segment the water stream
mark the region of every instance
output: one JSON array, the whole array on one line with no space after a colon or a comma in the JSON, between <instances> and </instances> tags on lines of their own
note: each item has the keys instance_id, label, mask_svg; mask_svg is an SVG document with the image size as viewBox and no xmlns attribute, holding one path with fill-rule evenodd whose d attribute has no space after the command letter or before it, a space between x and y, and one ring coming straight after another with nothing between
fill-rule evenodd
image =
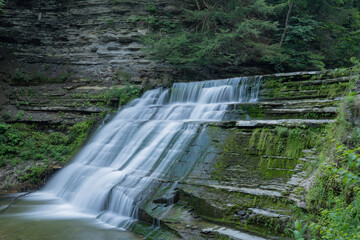
<instances>
[{"instance_id":1,"label":"water stream","mask_svg":"<svg viewBox=\"0 0 360 240\"><path fill-rule=\"evenodd\" d=\"M146 197L146 193L156 186L159 181L168 179L167 171L181 155L201 129L203 122L221 121L226 113L232 110L231 105L235 103L257 101L260 82L260 78L250 79L244 77L224 80L218 80L184 83L175 83L171 89L160 88L148 91L140 98L136 99L120 110L112 120L99 128L87 145L83 148L73 161L52 178L50 182L40 191L29 195L26 199L34 203L45 202L47 204L38 204L26 213L22 212L21 215L30 218L47 219L96 218L98 222L122 229L126 229L138 219L138 207Z\"/></svg>"}]
</instances>

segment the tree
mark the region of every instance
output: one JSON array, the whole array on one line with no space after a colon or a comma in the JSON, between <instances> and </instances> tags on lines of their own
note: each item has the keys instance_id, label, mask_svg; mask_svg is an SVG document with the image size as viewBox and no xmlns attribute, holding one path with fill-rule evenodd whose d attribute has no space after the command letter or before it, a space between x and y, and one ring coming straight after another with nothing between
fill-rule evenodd
<instances>
[{"instance_id":1,"label":"tree","mask_svg":"<svg viewBox=\"0 0 360 240\"><path fill-rule=\"evenodd\" d=\"M170 63L182 71L227 72L238 74L260 73L278 71L316 70L324 68L334 68L351 66L351 57L360 58L360 0L234 0L188 0L179 19L181 19L179 24L171 24L161 21L161 14L153 11L150 23L154 24L154 33L146 37L145 41L148 45L150 54L154 59ZM165 20L170 19L174 16L166 16Z\"/></svg>"},{"instance_id":2,"label":"tree","mask_svg":"<svg viewBox=\"0 0 360 240\"><path fill-rule=\"evenodd\" d=\"M267 0L274 5L279 6L279 11L273 20L286 19L279 22L284 22L282 29L282 35L278 34L281 49L279 49L278 54L270 57L264 56L278 71L286 71L312 69L316 69L324 67L329 68L334 68L351 65L350 61L351 57L360 57L360 46L359 42L360 36L360 18L359 14L360 0L321 0L317 1L307 0ZM273 38L276 39L276 34Z\"/></svg>"},{"instance_id":3,"label":"tree","mask_svg":"<svg viewBox=\"0 0 360 240\"><path fill-rule=\"evenodd\" d=\"M0 0L0 13L2 11L5 5L5 0Z\"/></svg>"},{"instance_id":4,"label":"tree","mask_svg":"<svg viewBox=\"0 0 360 240\"><path fill-rule=\"evenodd\" d=\"M263 0L246 1L238 0L232 0L228 1L220 0L205 0L203 1L195 1L194 9L188 8L184 10L183 19L185 19L175 32L171 33L157 32L145 41L150 45L150 51L153 57L158 60L165 60L181 70L188 71L197 71L201 69L211 72L217 71L221 69L228 71L230 69L235 69L242 65L248 65L257 66L262 62L263 54L273 47L271 36L272 32L277 31L277 23L268 19L274 12L274 8Z\"/></svg>"},{"instance_id":5,"label":"tree","mask_svg":"<svg viewBox=\"0 0 360 240\"><path fill-rule=\"evenodd\" d=\"M287 29L290 16L295 0L288 0L288 3L289 9L286 17L285 24L282 36L280 42L280 47L281 47L285 39Z\"/></svg>"}]
</instances>

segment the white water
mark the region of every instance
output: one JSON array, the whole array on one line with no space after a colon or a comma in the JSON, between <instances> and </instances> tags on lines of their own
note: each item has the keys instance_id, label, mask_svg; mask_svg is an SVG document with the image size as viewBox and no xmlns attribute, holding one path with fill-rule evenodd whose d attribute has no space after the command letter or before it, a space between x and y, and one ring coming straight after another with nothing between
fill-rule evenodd
<instances>
[{"instance_id":1,"label":"white water","mask_svg":"<svg viewBox=\"0 0 360 240\"><path fill-rule=\"evenodd\" d=\"M59 172L45 187L39 196L51 194L69 203L72 209L79 209L86 213L97 217L100 221L116 227L126 228L137 219L137 206L156 185L159 179L166 179L166 172L189 145L200 129L200 122L220 121L231 108L231 104L242 102L252 102L257 101L260 82L260 77L250 81L248 78L234 78L234 79L174 84L171 90L161 88L148 91L140 98L133 101L126 107L120 110L114 119L100 128L90 141L70 164ZM69 205L62 214L69 214ZM53 208L46 210L56 212Z\"/></svg>"}]
</instances>

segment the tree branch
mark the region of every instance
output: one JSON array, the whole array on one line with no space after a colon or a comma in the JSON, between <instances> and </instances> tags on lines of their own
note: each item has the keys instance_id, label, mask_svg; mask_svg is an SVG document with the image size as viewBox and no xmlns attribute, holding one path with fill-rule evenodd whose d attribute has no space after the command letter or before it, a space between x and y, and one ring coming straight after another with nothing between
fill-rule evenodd
<instances>
[{"instance_id":1,"label":"tree branch","mask_svg":"<svg viewBox=\"0 0 360 240\"><path fill-rule=\"evenodd\" d=\"M210 8L206 1L204 0L203 1L203 2L206 7L206 8L210 9Z\"/></svg>"},{"instance_id":2,"label":"tree branch","mask_svg":"<svg viewBox=\"0 0 360 240\"><path fill-rule=\"evenodd\" d=\"M31 192L28 192L24 194L18 196L11 201L7 206L8 207L6 207L0 211L0 213L3 213L4 212L14 204L16 200L17 200L22 197L26 196L33 192L34 191L29 191Z\"/></svg>"},{"instance_id":3,"label":"tree branch","mask_svg":"<svg viewBox=\"0 0 360 240\"><path fill-rule=\"evenodd\" d=\"M290 16L295 0L291 0L291 3L290 0L288 0L288 4L289 8L286 18L284 29L280 42L280 47L282 46L285 39L287 29Z\"/></svg>"},{"instance_id":4,"label":"tree branch","mask_svg":"<svg viewBox=\"0 0 360 240\"><path fill-rule=\"evenodd\" d=\"M201 10L198 0L195 0L198 10L199 12Z\"/></svg>"}]
</instances>

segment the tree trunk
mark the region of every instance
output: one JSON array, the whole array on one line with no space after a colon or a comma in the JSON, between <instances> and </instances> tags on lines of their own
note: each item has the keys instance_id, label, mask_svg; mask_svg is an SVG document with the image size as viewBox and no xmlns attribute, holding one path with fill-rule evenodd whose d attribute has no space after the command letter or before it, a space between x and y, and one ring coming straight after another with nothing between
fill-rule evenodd
<instances>
[{"instance_id":1,"label":"tree trunk","mask_svg":"<svg viewBox=\"0 0 360 240\"><path fill-rule=\"evenodd\" d=\"M284 29L281 39L280 43L280 47L282 46L285 39L287 29L290 16L295 0L291 0L291 3L290 0L288 0L288 4L289 8L286 18Z\"/></svg>"},{"instance_id":2,"label":"tree trunk","mask_svg":"<svg viewBox=\"0 0 360 240\"><path fill-rule=\"evenodd\" d=\"M201 10L198 0L195 0L197 7L199 11Z\"/></svg>"}]
</instances>

